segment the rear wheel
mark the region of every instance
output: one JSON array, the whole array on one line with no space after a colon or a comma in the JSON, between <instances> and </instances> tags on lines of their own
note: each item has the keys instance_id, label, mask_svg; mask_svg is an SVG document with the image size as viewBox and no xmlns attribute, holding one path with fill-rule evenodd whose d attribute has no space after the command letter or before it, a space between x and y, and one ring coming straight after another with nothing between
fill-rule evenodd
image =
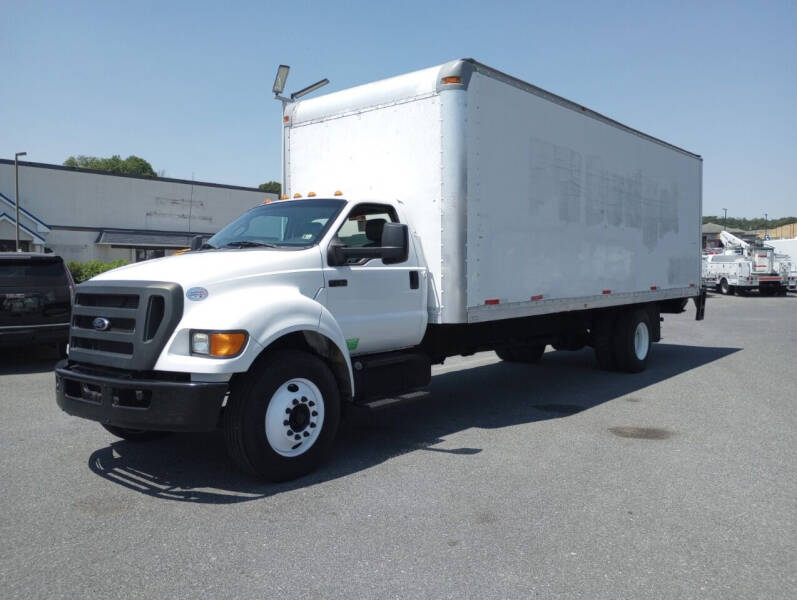
<instances>
[{"instance_id":1,"label":"rear wheel","mask_svg":"<svg viewBox=\"0 0 797 600\"><path fill-rule=\"evenodd\" d=\"M148 441L164 437L170 434L170 432L133 429L104 424L102 424L102 427L115 436L132 442L139 442Z\"/></svg>"},{"instance_id":2,"label":"rear wheel","mask_svg":"<svg viewBox=\"0 0 797 600\"><path fill-rule=\"evenodd\" d=\"M727 279L723 278L720 282L719 289L720 287L720 292L724 295L733 295L735 289L728 283Z\"/></svg>"},{"instance_id":3,"label":"rear wheel","mask_svg":"<svg viewBox=\"0 0 797 600\"><path fill-rule=\"evenodd\" d=\"M334 440L340 418L340 398L336 381L329 367L317 356L299 351L284 351L261 360L233 386L224 415L222 424L228 452L235 463L243 470L271 481L284 481L297 478L314 470L327 456Z\"/></svg>"},{"instance_id":4,"label":"rear wheel","mask_svg":"<svg viewBox=\"0 0 797 600\"><path fill-rule=\"evenodd\" d=\"M496 354L504 361L509 362L534 363L539 362L545 351L545 344L522 344L495 349Z\"/></svg>"},{"instance_id":5,"label":"rear wheel","mask_svg":"<svg viewBox=\"0 0 797 600\"><path fill-rule=\"evenodd\" d=\"M646 310L637 309L625 313L620 316L615 327L613 345L618 368L624 371L634 373L643 371L646 367L651 344L651 331L649 314Z\"/></svg>"}]
</instances>

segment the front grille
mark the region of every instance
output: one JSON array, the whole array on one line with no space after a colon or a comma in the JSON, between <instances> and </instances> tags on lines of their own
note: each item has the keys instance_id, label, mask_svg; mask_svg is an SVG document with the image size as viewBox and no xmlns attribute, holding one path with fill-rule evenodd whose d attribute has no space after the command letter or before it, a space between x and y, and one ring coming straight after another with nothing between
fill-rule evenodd
<instances>
[{"instance_id":1,"label":"front grille","mask_svg":"<svg viewBox=\"0 0 797 600\"><path fill-rule=\"evenodd\" d=\"M133 332L135 329L135 318L128 318L117 317L108 319L110 323L108 331L114 331ZM75 315L73 318L73 326L77 328L93 330L94 329L93 325L94 317L87 315Z\"/></svg>"},{"instance_id":2,"label":"front grille","mask_svg":"<svg viewBox=\"0 0 797 600\"><path fill-rule=\"evenodd\" d=\"M160 352L182 316L183 301L182 289L178 284L159 282L136 282L135 288L128 282L87 282L77 287L70 334L70 360L80 363L99 365L138 371L152 369Z\"/></svg>"}]
</instances>

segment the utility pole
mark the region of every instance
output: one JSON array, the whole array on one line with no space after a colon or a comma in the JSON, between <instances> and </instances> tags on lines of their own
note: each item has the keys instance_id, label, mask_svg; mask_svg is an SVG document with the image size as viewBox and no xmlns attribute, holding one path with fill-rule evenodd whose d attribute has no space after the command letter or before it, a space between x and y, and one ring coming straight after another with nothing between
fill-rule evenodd
<instances>
[{"instance_id":1,"label":"utility pole","mask_svg":"<svg viewBox=\"0 0 797 600\"><path fill-rule=\"evenodd\" d=\"M727 208L723 208L724 214L723 227L726 231L727 229L727 213L728 209Z\"/></svg>"},{"instance_id":2,"label":"utility pole","mask_svg":"<svg viewBox=\"0 0 797 600\"><path fill-rule=\"evenodd\" d=\"M15 155L15 215L16 237L16 252L20 252L20 227L19 222L20 218L19 211L19 193L18 170L18 158L21 156L26 156L28 152L17 152Z\"/></svg>"},{"instance_id":3,"label":"utility pole","mask_svg":"<svg viewBox=\"0 0 797 600\"><path fill-rule=\"evenodd\" d=\"M769 214L765 213L765 234L764 239L766 239L768 235L768 215Z\"/></svg>"}]
</instances>

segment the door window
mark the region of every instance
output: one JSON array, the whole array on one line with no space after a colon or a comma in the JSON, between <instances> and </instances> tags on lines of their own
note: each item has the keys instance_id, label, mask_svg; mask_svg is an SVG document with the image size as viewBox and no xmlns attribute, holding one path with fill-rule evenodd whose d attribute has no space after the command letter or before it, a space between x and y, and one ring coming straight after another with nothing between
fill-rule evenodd
<instances>
[{"instance_id":1,"label":"door window","mask_svg":"<svg viewBox=\"0 0 797 600\"><path fill-rule=\"evenodd\" d=\"M395 210L391 207L380 205L359 205L354 208L338 231L337 237L347 247L380 247L382 230L385 223L398 222Z\"/></svg>"}]
</instances>

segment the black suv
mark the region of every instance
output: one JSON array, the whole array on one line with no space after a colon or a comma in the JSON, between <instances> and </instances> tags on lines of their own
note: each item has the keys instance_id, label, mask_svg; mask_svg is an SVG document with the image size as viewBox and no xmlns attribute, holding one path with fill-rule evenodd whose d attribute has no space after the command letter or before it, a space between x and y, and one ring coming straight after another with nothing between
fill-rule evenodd
<instances>
[{"instance_id":1,"label":"black suv","mask_svg":"<svg viewBox=\"0 0 797 600\"><path fill-rule=\"evenodd\" d=\"M71 307L74 291L74 283L68 269L60 257L50 254L0 252L0 348L16 347L35 344L56 344L61 355L65 354L69 334Z\"/></svg>"}]
</instances>

